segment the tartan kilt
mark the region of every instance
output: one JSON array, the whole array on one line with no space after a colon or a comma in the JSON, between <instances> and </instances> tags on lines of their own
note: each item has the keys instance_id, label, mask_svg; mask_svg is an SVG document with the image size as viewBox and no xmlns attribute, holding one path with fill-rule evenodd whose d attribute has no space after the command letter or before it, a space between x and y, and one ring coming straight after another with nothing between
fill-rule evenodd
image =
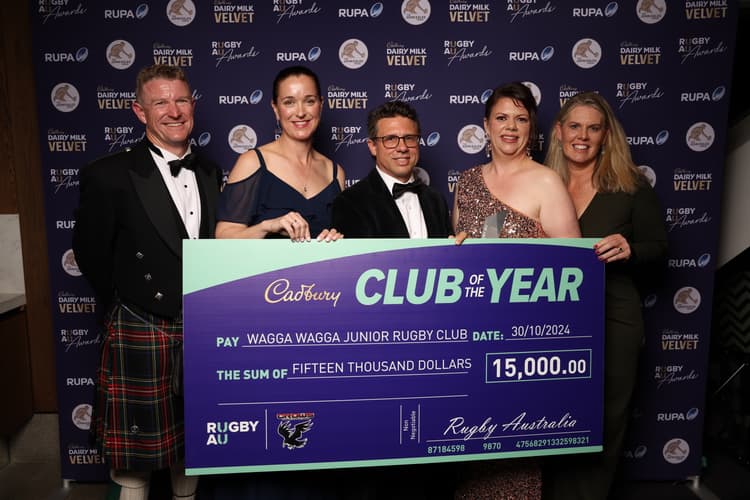
<instances>
[{"instance_id":1,"label":"tartan kilt","mask_svg":"<svg viewBox=\"0 0 750 500\"><path fill-rule=\"evenodd\" d=\"M111 469L142 471L165 469L184 459L184 404L181 390L182 360L182 321L162 318L117 303L112 309L106 323L97 378L96 397L92 418L92 431Z\"/></svg>"}]
</instances>

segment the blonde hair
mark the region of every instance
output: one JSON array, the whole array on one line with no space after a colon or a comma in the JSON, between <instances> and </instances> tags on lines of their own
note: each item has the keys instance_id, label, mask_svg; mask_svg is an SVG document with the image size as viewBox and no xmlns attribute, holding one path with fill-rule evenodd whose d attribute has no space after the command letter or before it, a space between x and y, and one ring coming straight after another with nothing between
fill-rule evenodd
<instances>
[{"instance_id":1,"label":"blonde hair","mask_svg":"<svg viewBox=\"0 0 750 500\"><path fill-rule=\"evenodd\" d=\"M604 127L607 133L601 147L592 177L592 182L597 192L613 193L618 192L633 193L644 180L644 176L633 162L625 131L606 100L597 93L593 92L584 92L576 95L565 102L555 118L549 137L549 144L544 163L558 173L567 186L569 180L569 174L567 166L567 161L563 153L562 145L555 132L555 128L557 124L563 125L568 118L572 109L579 106L588 106L600 112L604 119Z\"/></svg>"}]
</instances>

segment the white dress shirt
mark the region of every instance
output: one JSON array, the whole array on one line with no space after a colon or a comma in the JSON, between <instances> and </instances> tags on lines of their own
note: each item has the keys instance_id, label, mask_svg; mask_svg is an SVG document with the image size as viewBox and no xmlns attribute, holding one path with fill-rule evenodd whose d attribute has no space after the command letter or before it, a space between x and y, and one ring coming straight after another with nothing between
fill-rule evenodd
<instances>
[{"instance_id":1,"label":"white dress shirt","mask_svg":"<svg viewBox=\"0 0 750 500\"><path fill-rule=\"evenodd\" d=\"M185 228L190 239L198 239L200 232L201 210L200 196L195 173L187 168L182 168L177 176L172 176L168 162L179 158L175 155L165 150L158 148L162 153L162 157L150 149L150 152L166 185L172 199L183 222ZM191 152L189 148L186 155Z\"/></svg>"},{"instance_id":2,"label":"white dress shirt","mask_svg":"<svg viewBox=\"0 0 750 500\"><path fill-rule=\"evenodd\" d=\"M411 238L427 238L428 234L423 212L417 194L411 191L407 191L401 195L398 199L394 200L401 214ZM393 185L400 181L386 173L379 167L376 166L379 174L386 185L388 191L392 193ZM414 180L413 174L408 181L411 182Z\"/></svg>"}]
</instances>

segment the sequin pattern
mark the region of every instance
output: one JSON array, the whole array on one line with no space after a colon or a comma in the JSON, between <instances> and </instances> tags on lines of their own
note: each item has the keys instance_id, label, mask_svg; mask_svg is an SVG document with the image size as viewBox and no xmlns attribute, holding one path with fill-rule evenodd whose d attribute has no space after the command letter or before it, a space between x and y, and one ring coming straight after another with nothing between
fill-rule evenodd
<instances>
[{"instance_id":1,"label":"sequin pattern","mask_svg":"<svg viewBox=\"0 0 750 500\"><path fill-rule=\"evenodd\" d=\"M541 498L541 469L536 459L514 459L505 460L469 463L463 465L454 495L454 500L537 500ZM501 210L506 211L506 216L499 236L505 238L539 238L546 237L540 222L515 210L493 196L486 187L482 174L481 166L476 166L462 173L458 180L457 199L459 214L456 231L465 231L472 237L481 237L485 219Z\"/></svg>"},{"instance_id":2,"label":"sequin pattern","mask_svg":"<svg viewBox=\"0 0 750 500\"><path fill-rule=\"evenodd\" d=\"M500 211L505 211L506 215L500 237L505 238L542 238L547 237L540 222L514 209L495 197L489 192L482 176L482 166L476 166L462 173L458 179L457 190L457 202L459 214L456 231L466 231L470 237L478 238L482 236L482 228L486 218Z\"/></svg>"},{"instance_id":3,"label":"sequin pattern","mask_svg":"<svg viewBox=\"0 0 750 500\"><path fill-rule=\"evenodd\" d=\"M508 459L491 461L468 463L464 465L464 478L459 483L454 494L454 500L540 500L542 495L542 487L541 470L538 462L534 459Z\"/></svg>"}]
</instances>

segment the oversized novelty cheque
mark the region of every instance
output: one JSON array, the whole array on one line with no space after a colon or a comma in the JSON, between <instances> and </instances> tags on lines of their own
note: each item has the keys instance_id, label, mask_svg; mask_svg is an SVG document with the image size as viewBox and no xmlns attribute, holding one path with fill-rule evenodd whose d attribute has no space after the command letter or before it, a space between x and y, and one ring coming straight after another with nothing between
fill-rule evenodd
<instances>
[{"instance_id":1,"label":"oversized novelty cheque","mask_svg":"<svg viewBox=\"0 0 750 500\"><path fill-rule=\"evenodd\" d=\"M457 247L451 240L343 240L333 243L243 240L191 240L184 244L184 381L186 422L186 467L189 475L473 460L601 451L602 445L604 267L592 252L593 239L469 240Z\"/></svg>"}]
</instances>

